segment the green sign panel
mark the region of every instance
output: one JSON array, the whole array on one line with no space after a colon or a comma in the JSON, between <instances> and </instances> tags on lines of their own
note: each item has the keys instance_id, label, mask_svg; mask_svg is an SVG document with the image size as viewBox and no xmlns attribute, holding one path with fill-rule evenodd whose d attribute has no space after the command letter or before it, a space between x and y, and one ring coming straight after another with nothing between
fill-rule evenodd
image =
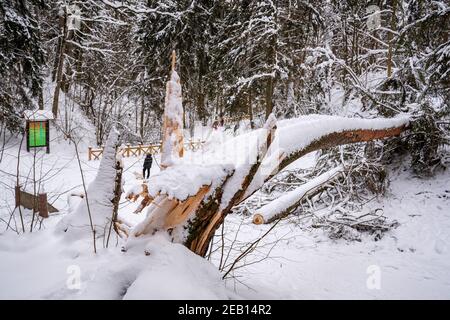
<instances>
[{"instance_id":1,"label":"green sign panel","mask_svg":"<svg viewBox=\"0 0 450 320\"><path fill-rule=\"evenodd\" d=\"M47 134L46 127L46 122L30 122L29 125L29 133L28 137L29 141L29 146L32 147L42 147L47 145L46 132Z\"/></svg>"}]
</instances>

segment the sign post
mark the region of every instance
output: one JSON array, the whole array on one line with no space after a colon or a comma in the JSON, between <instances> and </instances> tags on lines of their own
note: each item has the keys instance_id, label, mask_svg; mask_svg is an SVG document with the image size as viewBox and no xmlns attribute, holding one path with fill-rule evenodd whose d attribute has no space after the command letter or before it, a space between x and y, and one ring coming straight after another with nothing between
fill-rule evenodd
<instances>
[{"instance_id":1,"label":"sign post","mask_svg":"<svg viewBox=\"0 0 450 320\"><path fill-rule=\"evenodd\" d=\"M53 116L51 112L46 110L26 110L24 114L26 121L26 141L27 151L29 152L31 148L46 147L46 153L50 153L49 134L49 120L53 119Z\"/></svg>"}]
</instances>

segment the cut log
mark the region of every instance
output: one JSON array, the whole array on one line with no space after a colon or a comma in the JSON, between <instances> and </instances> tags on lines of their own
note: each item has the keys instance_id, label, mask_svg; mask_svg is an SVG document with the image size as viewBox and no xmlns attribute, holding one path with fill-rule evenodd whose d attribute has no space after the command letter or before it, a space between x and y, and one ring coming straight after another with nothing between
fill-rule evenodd
<instances>
[{"instance_id":1,"label":"cut log","mask_svg":"<svg viewBox=\"0 0 450 320\"><path fill-rule=\"evenodd\" d=\"M253 218L253 223L258 224L269 223L286 216L292 212L300 203L305 197L313 193L327 183L340 175L344 170L343 166L338 166L338 167L330 170L309 181L295 189L274 200L260 208Z\"/></svg>"}]
</instances>

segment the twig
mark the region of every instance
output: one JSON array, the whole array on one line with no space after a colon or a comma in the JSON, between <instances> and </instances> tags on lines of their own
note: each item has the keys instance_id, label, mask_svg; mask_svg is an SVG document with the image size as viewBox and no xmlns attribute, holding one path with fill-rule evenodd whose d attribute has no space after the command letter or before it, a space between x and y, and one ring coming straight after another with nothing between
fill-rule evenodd
<instances>
[{"instance_id":1,"label":"twig","mask_svg":"<svg viewBox=\"0 0 450 320\"><path fill-rule=\"evenodd\" d=\"M79 155L78 148L77 144L74 139L72 139L70 135L68 135L69 139L74 143L76 154L78 164L82 180L83 190L84 188L85 199L87 207L90 224L91 229L93 236L93 241L94 253L96 253L96 232L95 227L94 227L91 213L89 203L87 190L83 172Z\"/></svg>"},{"instance_id":2,"label":"twig","mask_svg":"<svg viewBox=\"0 0 450 320\"><path fill-rule=\"evenodd\" d=\"M282 219L283 218L279 218L269 229L267 232L266 232L259 238L250 244L234 261L228 270L223 276L222 279L226 279L225 278L233 269L237 263L241 260L249 253L254 250L254 248L258 245L260 241L268 235L276 226Z\"/></svg>"},{"instance_id":3,"label":"twig","mask_svg":"<svg viewBox=\"0 0 450 320\"><path fill-rule=\"evenodd\" d=\"M19 188L20 188L20 180L19 176L20 170L20 155L22 147L23 142L25 135L23 135L19 146L17 162L16 175L16 187ZM23 217L20 202L18 207L19 211L19 214L21 222L23 233L25 233L25 229ZM19 196L20 198L20 194L19 192Z\"/></svg>"}]
</instances>

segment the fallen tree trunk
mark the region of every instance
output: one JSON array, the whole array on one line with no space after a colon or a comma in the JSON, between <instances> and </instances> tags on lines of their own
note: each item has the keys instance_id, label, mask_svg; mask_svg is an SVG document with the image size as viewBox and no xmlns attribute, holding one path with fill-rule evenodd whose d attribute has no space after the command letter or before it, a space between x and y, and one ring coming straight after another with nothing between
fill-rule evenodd
<instances>
[{"instance_id":1,"label":"fallen tree trunk","mask_svg":"<svg viewBox=\"0 0 450 320\"><path fill-rule=\"evenodd\" d=\"M194 252L202 256L206 255L211 240L215 232L223 222L227 214L229 214L234 206L240 203L250 196L264 184L268 180L281 170L296 160L310 152L324 148L351 143L370 141L374 139L386 138L399 135L406 127L406 122L397 126L384 129L378 129L374 130L368 129L361 129L349 130L327 134L316 139L301 149L288 155L281 150L278 151L278 157L273 157L279 161L273 170L262 178L259 175L257 180L253 180L263 162L263 159L254 164L248 172L237 191L227 205L223 207L214 208L213 206L206 206L209 210L203 207L195 212L195 217L201 217L202 221L209 221L207 225L198 223L199 219L195 218L189 223L189 234L184 244ZM249 185L252 185L250 190Z\"/></svg>"},{"instance_id":2,"label":"fallen tree trunk","mask_svg":"<svg viewBox=\"0 0 450 320\"><path fill-rule=\"evenodd\" d=\"M270 223L291 213L294 209L298 207L300 203L306 196L310 195L329 182L340 175L345 168L341 165L326 172L318 176L295 189L276 199L260 208L257 213L253 216L253 224L265 224Z\"/></svg>"},{"instance_id":3,"label":"fallen tree trunk","mask_svg":"<svg viewBox=\"0 0 450 320\"><path fill-rule=\"evenodd\" d=\"M259 189L263 184L289 165L303 156L311 152L332 147L348 144L369 141L397 136L406 129L406 124L404 124L393 128L373 130L369 129L350 130L331 133L318 138L303 148L288 155L281 153L279 159L279 161L270 174L266 175L263 180L259 179L254 181L259 181L259 183L254 184L246 193L240 202L246 199Z\"/></svg>"},{"instance_id":4,"label":"fallen tree trunk","mask_svg":"<svg viewBox=\"0 0 450 320\"><path fill-rule=\"evenodd\" d=\"M383 129L362 129L348 130L340 132L336 132L325 135L314 141L304 148L293 153L281 161L280 165L280 169L284 168L301 157L311 152L322 149L359 142L366 142L378 139L383 139L400 135L406 128L408 124L403 124L395 127Z\"/></svg>"},{"instance_id":5,"label":"fallen tree trunk","mask_svg":"<svg viewBox=\"0 0 450 320\"><path fill-rule=\"evenodd\" d=\"M322 134L322 131L317 131L317 136L308 137L308 141L294 151L288 152L283 148L283 139L292 139L293 128L287 127L275 130L275 122L271 128L268 124L259 135L260 141L267 141L259 149L255 160L249 160L247 164L241 166L230 172L226 176L218 175L223 180L207 192L202 188L198 188L196 193L190 196L191 200L181 199L174 199L168 200L168 196L161 194L152 201L147 212L147 219L134 228L130 236L138 236L153 233L160 230L178 233L173 230L179 228L187 231L185 237L179 238L174 237L172 241L181 242L191 250L202 256L206 254L212 237L234 206L240 203L250 196L278 172L307 153L324 148L351 143L370 141L376 139L386 138L399 135L406 127L408 121L404 119L400 121L393 119L378 119L375 130L370 120L355 119L359 121L355 129L338 130L334 132ZM196 180L185 180L182 171L172 172L176 167L167 168L164 172L179 184L192 184ZM348 127L352 119L335 117L326 117L327 121L333 120ZM168 189L164 181L159 182L157 178L153 183L163 185L159 192ZM299 128L295 127L299 133L304 125L300 123ZM212 185L217 178L211 178L209 185ZM182 213L182 219L172 219ZM320 184L318 180L311 183L311 187L314 183ZM342 119L348 121L343 123ZM176 179L178 173L180 178ZM276 140L281 138L281 142Z\"/></svg>"},{"instance_id":6,"label":"fallen tree trunk","mask_svg":"<svg viewBox=\"0 0 450 320\"><path fill-rule=\"evenodd\" d=\"M230 140L236 144L233 151L245 157L245 161L238 161L228 164L226 147L222 144L217 144L218 149L223 148L222 153L213 150L208 156L204 154L199 158L205 158L205 162L199 164L183 158L177 147L180 139L175 133L179 127L181 107L179 79L174 70L168 85L166 107L165 112L169 115L175 115L177 125L167 122L164 137L167 147L163 157L167 160L163 171L151 178L148 184L148 198L142 206L149 204L146 218L129 232L121 232L134 237L153 234L159 231L171 233L173 241L182 243L195 253L205 256L214 233L234 207L256 192L263 184L287 166L304 155L316 150L352 143L370 141L399 135L406 128L409 121L407 117L384 119L362 119L333 116L312 115L283 121L281 126L271 114L264 127ZM175 130L166 133L166 129L171 127ZM129 195L134 197L139 191ZM122 230L128 230L125 225ZM248 143L250 150L246 149Z\"/></svg>"}]
</instances>

